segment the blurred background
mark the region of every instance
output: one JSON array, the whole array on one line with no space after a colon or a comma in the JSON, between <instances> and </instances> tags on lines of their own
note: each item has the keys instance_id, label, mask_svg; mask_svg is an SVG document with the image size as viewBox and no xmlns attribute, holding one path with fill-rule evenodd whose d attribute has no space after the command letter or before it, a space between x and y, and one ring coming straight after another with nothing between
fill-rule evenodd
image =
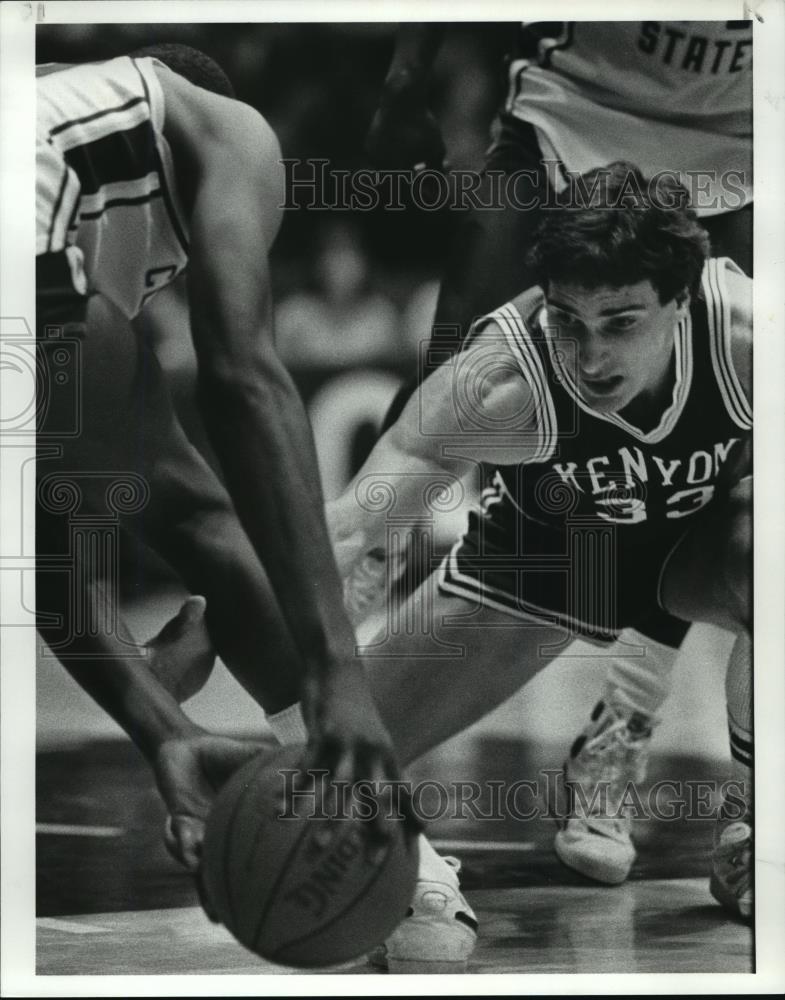
<instances>
[{"instance_id":1,"label":"blurred background","mask_svg":"<svg viewBox=\"0 0 785 1000\"><path fill-rule=\"evenodd\" d=\"M459 219L455 209L425 213L410 205L402 212L287 211L272 262L279 350L296 381L312 415L326 496L337 495L371 448L380 421L402 378L416 368L418 344L429 336L440 271ZM103 59L160 41L183 42L205 50L224 67L240 98L258 108L274 127L286 158L329 160L333 169L355 169L365 165L362 147L392 52L394 24L332 24L102 25L43 26L38 29L37 62L73 62ZM452 25L436 64L429 102L442 127L450 162L454 167L481 168L492 116L504 90L504 47L510 25L465 23ZM479 737L535 746L544 762L557 767L601 690L605 666L597 651L578 643L519 695L443 752L460 754ZM706 761L722 768L727 757L722 681L730 641L718 630L692 630L677 667L674 690L654 739L659 754ZM115 739L120 731L76 686L54 660L45 657L39 665L38 710L39 744L43 752L98 737ZM194 368L182 288L175 286L152 301L145 319L165 369L169 372L185 426L198 442L204 443L190 398ZM187 709L200 722L217 730L264 731L262 714L222 667ZM150 565L159 590L155 604L140 602L127 587L128 613L140 639L148 639L178 607L183 592L161 566Z\"/></svg>"}]
</instances>

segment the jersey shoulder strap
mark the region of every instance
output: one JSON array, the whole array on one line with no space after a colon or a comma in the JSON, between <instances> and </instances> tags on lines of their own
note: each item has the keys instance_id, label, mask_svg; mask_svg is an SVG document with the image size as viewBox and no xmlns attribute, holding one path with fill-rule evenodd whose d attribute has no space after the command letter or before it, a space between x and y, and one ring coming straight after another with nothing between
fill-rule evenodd
<instances>
[{"instance_id":1,"label":"jersey shoulder strap","mask_svg":"<svg viewBox=\"0 0 785 1000\"><path fill-rule=\"evenodd\" d=\"M492 323L500 328L506 344L531 391L535 412L538 447L526 461L528 465L547 461L555 452L557 440L557 418L553 398L548 382L548 372L543 354L538 348L536 342L536 317L543 305L543 298L540 289L535 287L526 291L511 301L476 321L469 336L475 339Z\"/></svg>"},{"instance_id":2,"label":"jersey shoulder strap","mask_svg":"<svg viewBox=\"0 0 785 1000\"><path fill-rule=\"evenodd\" d=\"M733 361L732 342L732 311L733 303L726 278L728 271L744 274L730 258L711 258L706 262L701 281L706 308L712 366L719 390L728 413L737 426L748 431L753 427L753 415L751 403L741 383Z\"/></svg>"}]
</instances>

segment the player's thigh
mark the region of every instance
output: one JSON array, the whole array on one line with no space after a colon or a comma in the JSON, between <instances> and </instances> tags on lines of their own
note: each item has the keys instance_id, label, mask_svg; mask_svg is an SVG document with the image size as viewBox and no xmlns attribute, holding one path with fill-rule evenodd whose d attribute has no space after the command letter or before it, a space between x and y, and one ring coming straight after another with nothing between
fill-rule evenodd
<instances>
[{"instance_id":1,"label":"player's thigh","mask_svg":"<svg viewBox=\"0 0 785 1000\"><path fill-rule=\"evenodd\" d=\"M750 630L752 614L752 476L745 478L724 497L714 502L687 531L669 557L663 570L660 588L660 600L664 609L684 620L709 622L734 631Z\"/></svg>"},{"instance_id":2,"label":"player's thigh","mask_svg":"<svg viewBox=\"0 0 785 1000\"><path fill-rule=\"evenodd\" d=\"M362 648L372 694L403 763L408 763L475 722L515 693L567 646L570 637L557 627L518 620L473 600L439 591L437 577L431 575L401 607L390 612L372 641Z\"/></svg>"},{"instance_id":3,"label":"player's thigh","mask_svg":"<svg viewBox=\"0 0 785 1000\"><path fill-rule=\"evenodd\" d=\"M92 302L80 346L79 394L80 433L59 440L59 454L40 462L41 475L53 470L61 474L72 473L86 504L100 514L108 499L121 498L119 514L126 515L126 526L136 533L144 529L151 537L144 539L157 547L156 539L168 537L165 526L178 526L198 513L233 516L231 501L219 478L186 436L177 417L166 378L152 350L131 330L129 323L106 302ZM125 490L137 498L123 505L121 490Z\"/></svg>"},{"instance_id":4,"label":"player's thigh","mask_svg":"<svg viewBox=\"0 0 785 1000\"><path fill-rule=\"evenodd\" d=\"M505 698L522 686L566 648L572 638L566 630L544 621L516 617L477 598L449 593L440 588L440 573L433 573L400 604L390 606L377 620L375 634L361 649L366 662L373 674L396 686L395 675L419 674L421 687L439 683L438 677L470 675L476 687L473 694L481 700L490 693L493 701L500 690Z\"/></svg>"}]
</instances>

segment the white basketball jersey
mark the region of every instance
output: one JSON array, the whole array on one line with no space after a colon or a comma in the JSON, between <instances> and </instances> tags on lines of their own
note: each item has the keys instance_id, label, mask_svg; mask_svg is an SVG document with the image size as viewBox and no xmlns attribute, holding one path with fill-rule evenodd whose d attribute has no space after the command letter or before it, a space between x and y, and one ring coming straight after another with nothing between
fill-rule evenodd
<instances>
[{"instance_id":1,"label":"white basketball jersey","mask_svg":"<svg viewBox=\"0 0 785 1000\"><path fill-rule=\"evenodd\" d=\"M123 57L104 62L70 67L40 67L37 90L37 254L56 252L75 246L81 254L88 292L101 292L131 319L151 296L185 268L188 258L187 230L177 196L169 147L163 136L164 100L152 59ZM72 264L80 255L69 250Z\"/></svg>"},{"instance_id":2,"label":"white basketball jersey","mask_svg":"<svg viewBox=\"0 0 785 1000\"><path fill-rule=\"evenodd\" d=\"M522 26L524 58L514 58L510 65L507 111L535 126L544 156L560 162L569 172L582 173L615 160L630 160L649 176L665 170L686 176L689 171L716 175L716 182L704 178L695 206L706 215L738 208L752 198L752 30L750 21L615 22L552 22Z\"/></svg>"}]
</instances>

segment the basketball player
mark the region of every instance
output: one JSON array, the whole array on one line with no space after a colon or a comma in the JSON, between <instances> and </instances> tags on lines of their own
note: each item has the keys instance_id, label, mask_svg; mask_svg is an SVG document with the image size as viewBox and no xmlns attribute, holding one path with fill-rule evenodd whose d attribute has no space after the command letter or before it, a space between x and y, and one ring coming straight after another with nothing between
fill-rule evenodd
<instances>
[{"instance_id":1,"label":"basketball player","mask_svg":"<svg viewBox=\"0 0 785 1000\"><path fill-rule=\"evenodd\" d=\"M112 615L117 556L100 541L100 526L113 518L168 560L190 590L207 599L207 622L215 648L241 683L271 714L274 731L287 731L287 705L303 699L314 763L350 780L396 773L390 741L371 699L346 615L326 529L311 433L300 398L274 349L268 256L280 224L283 187L279 145L267 122L250 107L236 100L221 69L203 54L182 46L158 46L151 50L90 65L41 67L38 82L37 181L37 333L41 367L37 511L37 605L41 635L81 685L122 724L151 761L188 759L180 780L169 771L166 781L181 788L166 801L184 803L173 817L174 839L198 841L203 813L188 806L188 778L201 768L205 736L188 722L170 692L139 662L137 645ZM187 268L191 328L198 360L200 410L227 483L225 488L187 439L175 417L163 375L147 345L123 324L95 321L97 313L110 308L133 322L149 299ZM69 356L78 397L59 389L58 367Z\"/></svg>"},{"instance_id":2,"label":"basketball player","mask_svg":"<svg viewBox=\"0 0 785 1000\"><path fill-rule=\"evenodd\" d=\"M432 350L426 353L422 376L467 334L473 320L512 298L536 279L524 262L536 225L555 190L563 190L568 177L614 160L632 160L650 177L659 171L673 171L692 187L694 205L711 239L714 255L728 255L752 275L752 180L751 167L752 21L526 22L513 27L506 98L493 127L493 139L476 196L479 206L500 198L504 210L469 209L451 246L434 318ZM687 630L684 624L659 612L608 650L609 667L602 697L565 766L568 780L584 785L589 802L596 782L623 774L627 781L642 778L652 731L669 690L676 652ZM402 24L379 104L366 143L373 162L385 167L441 166L446 151L436 121L427 109L428 78L445 29L442 24ZM562 861L585 875L610 884L625 880L635 859L630 819L576 814L556 833L555 848ZM378 559L359 564L348 589L359 594L360 605L386 569ZM387 418L388 428L416 385L416 377L403 387ZM643 647L646 656L628 654Z\"/></svg>"},{"instance_id":3,"label":"basketball player","mask_svg":"<svg viewBox=\"0 0 785 1000\"><path fill-rule=\"evenodd\" d=\"M483 476L482 504L436 574L427 580L405 605L406 634L384 636L384 663L369 661L374 696L404 764L491 711L579 636L608 647L623 629L637 626L659 608L686 621L711 622L737 635L727 677L728 716L737 777L743 782L745 809L734 814L727 801L718 821L710 887L717 898L741 917L751 916L752 760L750 662L751 454L751 300L749 279L728 258L708 258L708 236L685 205L686 191L671 178L652 190L636 167L618 163L581 177L584 191L594 191L604 207L564 207L544 213L527 262L538 284L475 323L466 349L430 374L331 511L335 538L353 539L357 555L386 545L387 518L377 505L357 501L377 484L396 496L395 518L422 514L425 473L438 483L449 477ZM398 956L429 941L471 950L463 925L452 919L460 906L457 883L443 916L417 911L409 933L404 922L388 944ZM434 642L457 651L453 657L434 656ZM558 198L563 207L575 203L574 190Z\"/></svg>"}]
</instances>

